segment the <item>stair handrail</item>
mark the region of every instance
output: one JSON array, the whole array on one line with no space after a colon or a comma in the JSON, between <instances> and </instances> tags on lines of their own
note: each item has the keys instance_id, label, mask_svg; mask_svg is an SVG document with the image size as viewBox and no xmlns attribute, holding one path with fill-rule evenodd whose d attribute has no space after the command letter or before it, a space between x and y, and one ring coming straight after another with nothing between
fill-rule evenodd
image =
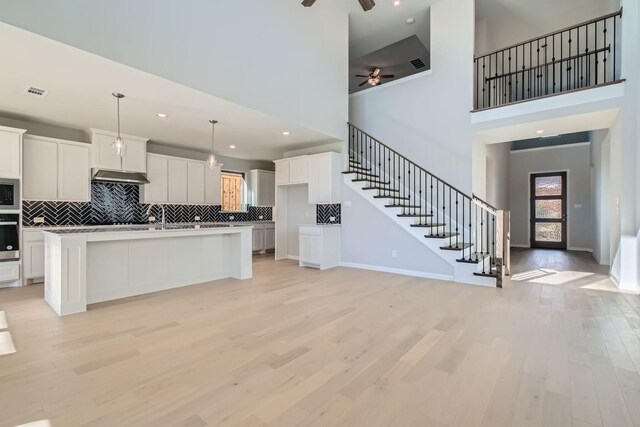
<instances>
[{"instance_id":1,"label":"stair handrail","mask_svg":"<svg viewBox=\"0 0 640 427\"><path fill-rule=\"evenodd\" d=\"M374 140L381 145L385 147L399 156L405 159L409 162L428 174L432 176L444 184L450 187L454 190L467 198L472 199L472 197L468 195L454 186L449 183L438 176L425 169L421 166L417 164L401 153L385 144L376 138L372 136L358 127L348 122L349 126L357 130L363 134Z\"/></svg>"}]
</instances>

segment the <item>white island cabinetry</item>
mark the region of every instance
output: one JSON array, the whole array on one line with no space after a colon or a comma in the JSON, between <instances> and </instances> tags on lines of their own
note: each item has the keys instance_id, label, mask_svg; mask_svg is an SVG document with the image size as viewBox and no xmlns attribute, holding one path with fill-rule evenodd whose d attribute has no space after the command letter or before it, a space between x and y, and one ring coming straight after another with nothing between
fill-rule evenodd
<instances>
[{"instance_id":1,"label":"white island cabinetry","mask_svg":"<svg viewBox=\"0 0 640 427\"><path fill-rule=\"evenodd\" d=\"M117 299L227 278L247 279L252 277L252 226L225 226L215 225L211 226L178 226L163 230L146 227L125 227L121 229L56 230L45 232L45 300L60 316L85 311L88 304Z\"/></svg>"}]
</instances>

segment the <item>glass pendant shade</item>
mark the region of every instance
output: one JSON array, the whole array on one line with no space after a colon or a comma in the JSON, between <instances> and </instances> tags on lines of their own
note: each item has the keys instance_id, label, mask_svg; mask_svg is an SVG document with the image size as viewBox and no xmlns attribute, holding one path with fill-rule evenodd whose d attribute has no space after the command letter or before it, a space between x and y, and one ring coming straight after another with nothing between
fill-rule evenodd
<instances>
[{"instance_id":1,"label":"glass pendant shade","mask_svg":"<svg viewBox=\"0 0 640 427\"><path fill-rule=\"evenodd\" d=\"M126 152L126 145L122 137L118 136L113 143L112 146L117 156L124 157Z\"/></svg>"},{"instance_id":2,"label":"glass pendant shade","mask_svg":"<svg viewBox=\"0 0 640 427\"><path fill-rule=\"evenodd\" d=\"M126 152L126 145L124 140L120 134L120 100L126 96L122 94L117 92L111 94L116 98L117 102L117 137L113 143L112 146L117 156L124 157Z\"/></svg>"},{"instance_id":3,"label":"glass pendant shade","mask_svg":"<svg viewBox=\"0 0 640 427\"><path fill-rule=\"evenodd\" d=\"M215 154L211 153L208 158L207 162L208 166L210 169L214 169L217 163L217 160Z\"/></svg>"}]
</instances>

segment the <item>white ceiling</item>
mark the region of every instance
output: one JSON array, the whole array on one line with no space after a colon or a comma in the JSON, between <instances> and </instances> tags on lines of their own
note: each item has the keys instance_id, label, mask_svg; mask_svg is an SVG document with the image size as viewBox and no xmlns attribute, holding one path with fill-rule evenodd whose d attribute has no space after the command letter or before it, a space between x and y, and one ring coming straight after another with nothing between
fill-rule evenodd
<instances>
[{"instance_id":1,"label":"white ceiling","mask_svg":"<svg viewBox=\"0 0 640 427\"><path fill-rule=\"evenodd\" d=\"M357 0L345 0L350 2L349 21L350 59L357 58L397 42L415 34L429 50L429 7L440 0L401 0L400 6L395 7L392 0L376 0L376 5L372 10L364 12ZM415 20L415 24L409 25L405 21L412 16Z\"/></svg>"},{"instance_id":2,"label":"white ceiling","mask_svg":"<svg viewBox=\"0 0 640 427\"><path fill-rule=\"evenodd\" d=\"M284 151L334 140L322 134L295 126L282 120L175 83L6 24L0 24L0 56L3 60L0 69L0 114L24 120L78 129L96 128L114 130L116 126L116 105L111 93L117 91L125 94L126 98L121 103L122 133L150 138L154 142L203 151L209 150L211 142L211 126L208 121L212 118L220 121L216 128L216 151L222 155L240 158L269 160L281 157ZM31 85L48 90L48 94L40 99L24 93L26 87ZM156 113L169 114L167 119L157 118ZM286 129L292 133L288 137L281 135ZM229 145L237 145L237 150L228 149Z\"/></svg>"}]
</instances>

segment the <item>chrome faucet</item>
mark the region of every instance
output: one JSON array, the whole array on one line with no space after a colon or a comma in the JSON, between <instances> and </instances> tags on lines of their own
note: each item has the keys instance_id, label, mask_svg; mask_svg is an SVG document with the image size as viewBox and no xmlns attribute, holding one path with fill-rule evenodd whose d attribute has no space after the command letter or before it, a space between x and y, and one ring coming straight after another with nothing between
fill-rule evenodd
<instances>
[{"instance_id":1,"label":"chrome faucet","mask_svg":"<svg viewBox=\"0 0 640 427\"><path fill-rule=\"evenodd\" d=\"M164 230L166 226L165 208L163 204L152 203L148 208L146 214L147 217L149 217L152 209L155 206L159 206L161 209L161 220L160 225L161 223L161 228Z\"/></svg>"}]
</instances>

